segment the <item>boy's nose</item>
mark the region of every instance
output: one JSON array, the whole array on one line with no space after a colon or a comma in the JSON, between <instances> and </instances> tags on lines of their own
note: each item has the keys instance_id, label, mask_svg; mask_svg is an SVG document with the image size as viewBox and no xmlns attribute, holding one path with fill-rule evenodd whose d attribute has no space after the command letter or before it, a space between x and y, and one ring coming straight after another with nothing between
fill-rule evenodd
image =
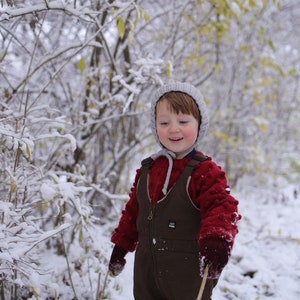
<instances>
[{"instance_id":1,"label":"boy's nose","mask_svg":"<svg viewBox=\"0 0 300 300\"><path fill-rule=\"evenodd\" d=\"M178 125L173 123L173 124L170 125L169 130L171 132L178 132L179 130L179 129Z\"/></svg>"}]
</instances>

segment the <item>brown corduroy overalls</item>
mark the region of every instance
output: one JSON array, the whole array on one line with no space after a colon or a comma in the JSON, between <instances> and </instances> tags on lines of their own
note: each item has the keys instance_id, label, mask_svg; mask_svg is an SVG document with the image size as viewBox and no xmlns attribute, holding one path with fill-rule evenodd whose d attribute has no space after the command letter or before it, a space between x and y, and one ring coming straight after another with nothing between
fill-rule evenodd
<instances>
[{"instance_id":1,"label":"brown corduroy overalls","mask_svg":"<svg viewBox=\"0 0 300 300\"><path fill-rule=\"evenodd\" d=\"M135 256L134 275L134 294L135 300L196 300L201 283L199 257L199 246L197 240L197 236L201 226L201 216L200 211L193 203L188 194L188 186L189 178L192 173L195 166L201 161L207 158L198 156L192 159L186 166L176 183L170 190L167 195L154 205L151 202L148 190L148 171L151 166L151 159L148 159L143 162L137 193L137 198L139 202L139 215L137 220L137 224L139 235L139 244L137 248ZM207 300L211 299L212 290L216 282L208 280L204 292L202 299Z\"/></svg>"}]
</instances>

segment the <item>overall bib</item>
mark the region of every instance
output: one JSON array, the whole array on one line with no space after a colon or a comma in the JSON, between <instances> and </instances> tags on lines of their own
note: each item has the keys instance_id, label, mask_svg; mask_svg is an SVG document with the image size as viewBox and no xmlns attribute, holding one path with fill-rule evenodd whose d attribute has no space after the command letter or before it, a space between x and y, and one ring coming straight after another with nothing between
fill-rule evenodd
<instances>
[{"instance_id":1,"label":"overall bib","mask_svg":"<svg viewBox=\"0 0 300 300\"><path fill-rule=\"evenodd\" d=\"M139 202L139 215L137 220L137 224L139 235L139 243L135 254L134 277L134 294L135 300L196 300L201 284L199 256L199 247L197 238L201 225L201 216L199 208L196 207L190 198L188 192L188 187L189 179L195 166L200 162L206 159L205 157L195 156L187 165L177 181L164 198L160 200L154 205L149 197L148 184L148 171L151 167L152 159L146 159L142 164L142 169L137 192L137 198ZM202 299L207 300L211 299L212 290L216 282L208 279L207 281Z\"/></svg>"}]
</instances>

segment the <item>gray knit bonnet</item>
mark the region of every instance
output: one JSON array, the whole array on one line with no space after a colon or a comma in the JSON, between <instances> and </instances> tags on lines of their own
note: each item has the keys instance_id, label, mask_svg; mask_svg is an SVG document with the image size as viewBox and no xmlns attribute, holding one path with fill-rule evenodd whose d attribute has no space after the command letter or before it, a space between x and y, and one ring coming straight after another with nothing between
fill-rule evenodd
<instances>
[{"instance_id":1,"label":"gray knit bonnet","mask_svg":"<svg viewBox=\"0 0 300 300\"><path fill-rule=\"evenodd\" d=\"M205 135L207 131L209 124L209 120L205 103L202 95L199 90L190 84L178 82L175 82L164 85L157 90L153 95L151 101L151 129L154 136L159 145L161 145L163 149L150 157L154 160L160 156L164 156L169 160L169 165L166 176L164 185L162 190L164 195L166 195L169 182L173 165L173 160L176 156L176 154L163 147L160 142L157 134L156 125L156 107L157 103L162 96L167 93L172 91L177 92L182 92L187 94L193 98L198 106L201 117L201 122L197 139L193 147L195 147L199 142Z\"/></svg>"},{"instance_id":2,"label":"gray knit bonnet","mask_svg":"<svg viewBox=\"0 0 300 300\"><path fill-rule=\"evenodd\" d=\"M197 145L201 139L205 136L209 125L209 120L207 112L206 105L203 99L203 97L200 91L190 84L178 82L173 82L175 83L170 83L165 85L161 87L156 91L152 97L151 104L151 129L154 136L160 146L160 142L157 134L156 125L156 106L158 101L162 96L168 92L175 91L182 92L187 94L193 98L198 106L201 117L201 123L197 139L195 145Z\"/></svg>"}]
</instances>

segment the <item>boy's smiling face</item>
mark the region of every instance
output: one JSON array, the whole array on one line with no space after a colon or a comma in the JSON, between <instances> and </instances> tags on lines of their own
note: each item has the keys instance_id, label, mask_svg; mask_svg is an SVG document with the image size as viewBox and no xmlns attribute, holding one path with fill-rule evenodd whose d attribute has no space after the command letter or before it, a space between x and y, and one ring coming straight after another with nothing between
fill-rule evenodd
<instances>
[{"instance_id":1,"label":"boy's smiling face","mask_svg":"<svg viewBox=\"0 0 300 300\"><path fill-rule=\"evenodd\" d=\"M167 100L163 99L157 103L156 110L156 124L157 134L160 141L163 146L176 154L179 153L181 154L176 157L181 158L185 156L190 149L195 143L197 139L198 135L198 131L199 125L197 120L194 116L190 114L176 113L171 111L170 106Z\"/></svg>"}]
</instances>

